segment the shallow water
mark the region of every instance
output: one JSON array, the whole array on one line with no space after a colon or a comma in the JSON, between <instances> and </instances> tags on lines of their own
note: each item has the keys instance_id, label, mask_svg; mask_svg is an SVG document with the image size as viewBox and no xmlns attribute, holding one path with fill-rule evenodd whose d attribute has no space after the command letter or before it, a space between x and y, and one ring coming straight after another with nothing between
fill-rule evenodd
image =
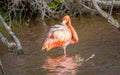
<instances>
[{"instance_id":1,"label":"shallow water","mask_svg":"<svg viewBox=\"0 0 120 75\"><path fill-rule=\"evenodd\" d=\"M77 44L73 45L69 45L67 48L67 57L64 57L63 54L64 54L62 49L60 48L53 49L47 52L48 51L40 51L41 45L43 41L50 26L56 24L60 23L60 21L51 21L47 22L47 26L43 25L42 26L39 22L33 23L29 26L22 26L13 28L13 29L20 40L24 49L24 55L18 56L14 53L9 53L3 44L0 41L0 56L5 70L5 74L3 75L116 75L120 74L120 32L108 23L106 22L108 21L103 18L98 16L94 16L92 17L72 18L73 26L77 32L79 36L79 41ZM86 61L82 61L82 59L86 59L90 57L93 53L95 56L89 60L85 62Z\"/></svg>"}]
</instances>

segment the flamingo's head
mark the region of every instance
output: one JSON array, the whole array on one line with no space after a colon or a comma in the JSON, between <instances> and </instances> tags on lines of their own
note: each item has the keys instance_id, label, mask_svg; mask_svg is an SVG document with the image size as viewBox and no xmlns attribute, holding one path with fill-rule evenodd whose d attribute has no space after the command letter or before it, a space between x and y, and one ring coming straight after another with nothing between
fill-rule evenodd
<instances>
[{"instance_id":1,"label":"flamingo's head","mask_svg":"<svg viewBox=\"0 0 120 75\"><path fill-rule=\"evenodd\" d=\"M62 21L62 25L66 25L70 19L70 17L71 16L67 15L63 17Z\"/></svg>"}]
</instances>

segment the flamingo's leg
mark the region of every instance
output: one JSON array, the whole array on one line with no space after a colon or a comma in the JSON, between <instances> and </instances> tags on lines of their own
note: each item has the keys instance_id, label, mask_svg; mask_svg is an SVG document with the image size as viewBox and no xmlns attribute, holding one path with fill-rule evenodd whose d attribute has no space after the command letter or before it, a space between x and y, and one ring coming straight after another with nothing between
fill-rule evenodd
<instances>
[{"instance_id":1,"label":"flamingo's leg","mask_svg":"<svg viewBox=\"0 0 120 75\"><path fill-rule=\"evenodd\" d=\"M64 56L65 58L67 54L66 53L66 47L63 47L64 51Z\"/></svg>"}]
</instances>

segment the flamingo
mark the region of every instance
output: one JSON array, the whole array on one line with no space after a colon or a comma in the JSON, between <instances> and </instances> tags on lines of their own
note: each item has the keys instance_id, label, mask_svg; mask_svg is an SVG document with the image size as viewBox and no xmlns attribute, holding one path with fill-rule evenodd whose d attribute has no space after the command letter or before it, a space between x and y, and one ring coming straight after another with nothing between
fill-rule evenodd
<instances>
[{"instance_id":1,"label":"flamingo","mask_svg":"<svg viewBox=\"0 0 120 75\"><path fill-rule=\"evenodd\" d=\"M71 21L70 17L71 16L67 15L63 17L61 25L55 25L50 28L48 32L44 42L43 43L41 51L42 50L48 49L46 50L48 51L52 49L52 48L56 48L59 47L63 48L64 52L64 56L66 57L66 48L69 44L73 44L77 43L79 39L77 33L73 27Z\"/></svg>"}]
</instances>

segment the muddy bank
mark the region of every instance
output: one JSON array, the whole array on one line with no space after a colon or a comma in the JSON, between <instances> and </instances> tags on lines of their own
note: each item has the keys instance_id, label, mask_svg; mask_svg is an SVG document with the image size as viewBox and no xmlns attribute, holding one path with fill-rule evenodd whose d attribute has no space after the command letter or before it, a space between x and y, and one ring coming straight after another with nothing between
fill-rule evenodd
<instances>
[{"instance_id":1,"label":"muddy bank","mask_svg":"<svg viewBox=\"0 0 120 75\"><path fill-rule=\"evenodd\" d=\"M29 27L25 26L22 26L14 28L13 29L20 40L23 46L25 55L18 56L14 53L9 53L3 44L0 41L0 54L4 68L5 68L5 73L4 75L49 75L116 75L120 74L120 32L108 23L107 22L104 18L98 16L94 16L92 17L72 18L73 26L77 32L79 36L79 41L77 44L68 46L67 49L67 53L68 55L65 59L63 56L63 50L59 48L55 49L51 49L53 50L47 52L45 51L40 51L41 45L46 35L46 33L51 25L57 24L61 22L62 21L50 21L46 23L49 25L45 26L39 24L41 23L32 23ZM90 60L86 62L82 62L76 63L76 57L77 55L80 57L85 59L91 56L93 54L95 54L95 57Z\"/></svg>"}]
</instances>

